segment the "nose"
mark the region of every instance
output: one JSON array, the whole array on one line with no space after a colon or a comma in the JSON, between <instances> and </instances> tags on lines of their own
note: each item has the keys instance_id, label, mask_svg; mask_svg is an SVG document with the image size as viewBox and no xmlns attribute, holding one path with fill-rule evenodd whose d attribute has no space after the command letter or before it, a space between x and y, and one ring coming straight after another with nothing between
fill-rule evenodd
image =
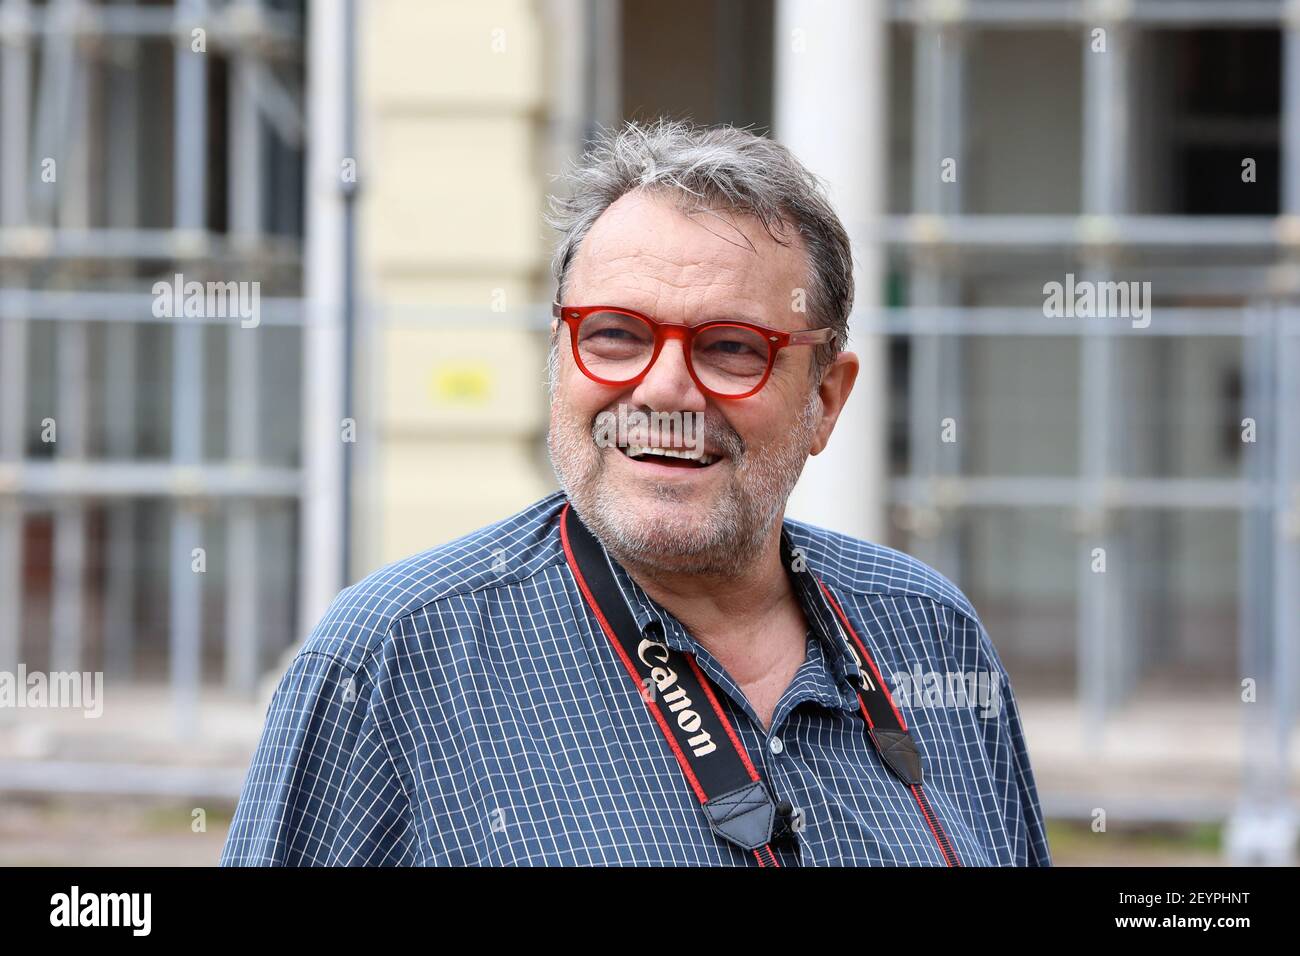
<instances>
[{"instance_id":1,"label":"nose","mask_svg":"<svg viewBox=\"0 0 1300 956\"><path fill-rule=\"evenodd\" d=\"M659 355L645 377L637 386L632 395L632 401L640 406L659 411L704 411L708 401L689 373L681 339L673 337L665 341Z\"/></svg>"}]
</instances>

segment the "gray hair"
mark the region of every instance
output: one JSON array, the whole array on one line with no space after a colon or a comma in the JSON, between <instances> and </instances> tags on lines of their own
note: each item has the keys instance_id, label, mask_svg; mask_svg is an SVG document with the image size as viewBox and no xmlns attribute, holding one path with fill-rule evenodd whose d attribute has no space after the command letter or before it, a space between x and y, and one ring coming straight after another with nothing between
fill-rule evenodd
<instances>
[{"instance_id":1,"label":"gray hair","mask_svg":"<svg viewBox=\"0 0 1300 956\"><path fill-rule=\"evenodd\" d=\"M578 248L599 216L621 196L638 189L660 190L697 209L710 202L758 219L776 243L789 245L781 236L786 225L792 225L804 242L809 262L807 307L816 324L830 327L835 332L832 341L816 349L814 368L817 379L848 341L848 321L854 294L852 254L848 235L825 195L823 183L782 144L733 126L700 127L686 122L661 118L647 125L631 121L615 129L605 129L563 179L569 189L566 196L551 196L546 222L561 234L552 262L559 300L563 302L568 274Z\"/></svg>"}]
</instances>

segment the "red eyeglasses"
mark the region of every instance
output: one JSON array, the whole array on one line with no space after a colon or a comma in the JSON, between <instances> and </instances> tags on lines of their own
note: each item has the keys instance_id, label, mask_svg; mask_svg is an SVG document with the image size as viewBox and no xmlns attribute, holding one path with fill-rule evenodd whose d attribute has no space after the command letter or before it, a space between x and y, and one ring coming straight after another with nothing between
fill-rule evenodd
<instances>
[{"instance_id":1,"label":"red eyeglasses","mask_svg":"<svg viewBox=\"0 0 1300 956\"><path fill-rule=\"evenodd\" d=\"M659 322L635 311L613 306L563 306L553 303L553 315L569 327L575 361L586 376L597 383L617 388L639 384L655 363L667 338L680 339L689 374L702 392L718 398L740 399L752 396L762 388L770 376L778 351L784 347L823 344L832 339L833 331L830 327L792 332L781 331L754 324L730 320L712 321L693 326Z\"/></svg>"}]
</instances>

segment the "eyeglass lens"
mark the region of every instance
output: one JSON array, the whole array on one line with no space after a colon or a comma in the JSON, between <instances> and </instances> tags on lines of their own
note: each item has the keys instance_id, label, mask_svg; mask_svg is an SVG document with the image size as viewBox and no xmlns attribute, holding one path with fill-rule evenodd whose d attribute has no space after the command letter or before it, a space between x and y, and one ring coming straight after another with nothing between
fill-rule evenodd
<instances>
[{"instance_id":1,"label":"eyeglass lens","mask_svg":"<svg viewBox=\"0 0 1300 956\"><path fill-rule=\"evenodd\" d=\"M646 370L653 356L655 336L653 327L637 317L614 312L596 312L588 315L579 325L577 340L579 356L584 366L596 377L614 382L630 381ZM714 326L694 336L691 359L696 374L706 387L722 395L741 395L754 388L766 373L769 357L769 343L761 334L751 329L735 326Z\"/></svg>"}]
</instances>

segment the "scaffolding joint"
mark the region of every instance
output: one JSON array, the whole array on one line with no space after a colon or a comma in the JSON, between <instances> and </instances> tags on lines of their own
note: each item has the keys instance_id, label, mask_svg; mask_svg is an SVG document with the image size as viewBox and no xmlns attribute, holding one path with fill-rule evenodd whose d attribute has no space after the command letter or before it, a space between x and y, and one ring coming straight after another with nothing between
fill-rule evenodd
<instances>
[{"instance_id":1,"label":"scaffolding joint","mask_svg":"<svg viewBox=\"0 0 1300 956\"><path fill-rule=\"evenodd\" d=\"M1108 25L1114 25L1133 18L1133 5L1131 0L1092 0L1085 12L1086 18L1106 23Z\"/></svg>"},{"instance_id":2,"label":"scaffolding joint","mask_svg":"<svg viewBox=\"0 0 1300 956\"><path fill-rule=\"evenodd\" d=\"M958 24L967 18L967 0L927 0L921 8L919 18L923 23L934 24Z\"/></svg>"}]
</instances>

